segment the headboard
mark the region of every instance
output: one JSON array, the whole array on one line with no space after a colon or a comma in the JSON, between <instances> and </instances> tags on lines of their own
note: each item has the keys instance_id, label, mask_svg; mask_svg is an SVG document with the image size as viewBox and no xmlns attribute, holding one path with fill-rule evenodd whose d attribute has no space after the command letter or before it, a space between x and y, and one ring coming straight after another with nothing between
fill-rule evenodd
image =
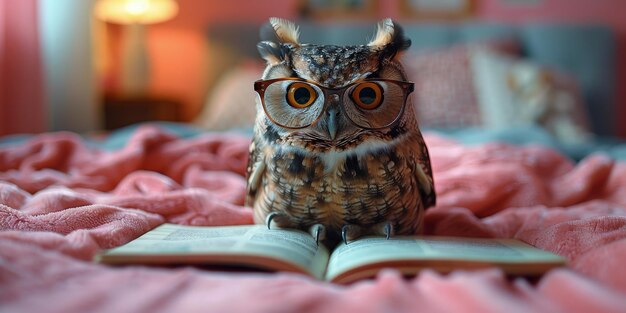
<instances>
[{"instance_id":1,"label":"headboard","mask_svg":"<svg viewBox=\"0 0 626 313\"><path fill-rule=\"evenodd\" d=\"M412 40L411 50L415 51L445 47L453 44L497 38L517 38L521 45L523 55L537 63L550 66L573 75L580 85L594 132L599 135L615 135L616 131L615 87L616 71L616 45L613 30L606 26L579 24L541 24L513 25L486 23L441 24L405 23L401 23L408 37ZM232 24L211 25L208 31L209 44L231 60L221 63L226 67L246 58L259 59L255 46L259 40L259 25ZM297 22L300 26L302 42L347 45L364 44L375 32L375 23L355 22L314 23L309 22Z\"/></svg>"}]
</instances>

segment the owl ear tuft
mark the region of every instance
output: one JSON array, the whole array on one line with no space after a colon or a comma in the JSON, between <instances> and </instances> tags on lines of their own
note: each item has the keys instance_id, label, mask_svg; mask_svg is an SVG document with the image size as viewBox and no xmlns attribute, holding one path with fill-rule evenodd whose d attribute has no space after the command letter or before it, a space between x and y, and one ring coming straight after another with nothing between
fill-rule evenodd
<instances>
[{"instance_id":1,"label":"owl ear tuft","mask_svg":"<svg viewBox=\"0 0 626 313\"><path fill-rule=\"evenodd\" d=\"M268 22L260 28L260 37L262 41L257 44L257 48L261 56L270 64L276 64L285 60L289 47L298 46L300 45L298 37L299 37L299 27L289 20L273 17Z\"/></svg>"},{"instance_id":2,"label":"owl ear tuft","mask_svg":"<svg viewBox=\"0 0 626 313\"><path fill-rule=\"evenodd\" d=\"M291 44L296 46L300 46L299 39L299 27L294 23L288 20L280 18L272 17L269 19L269 23L265 24L261 29L261 39L264 40L273 41L286 44Z\"/></svg>"},{"instance_id":3,"label":"owl ear tuft","mask_svg":"<svg viewBox=\"0 0 626 313\"><path fill-rule=\"evenodd\" d=\"M392 59L396 57L398 53L409 48L411 44L411 40L405 37L402 27L391 19L387 18L379 22L375 36L368 44L369 47L382 50L386 58Z\"/></svg>"}]
</instances>

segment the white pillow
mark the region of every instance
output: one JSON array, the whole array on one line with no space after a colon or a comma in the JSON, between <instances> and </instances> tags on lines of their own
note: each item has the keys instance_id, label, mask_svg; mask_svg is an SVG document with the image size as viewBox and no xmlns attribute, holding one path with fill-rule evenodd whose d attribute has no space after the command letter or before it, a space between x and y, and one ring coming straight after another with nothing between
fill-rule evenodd
<instances>
[{"instance_id":1,"label":"white pillow","mask_svg":"<svg viewBox=\"0 0 626 313\"><path fill-rule=\"evenodd\" d=\"M256 115L256 106L255 102L256 94L253 87L255 81L261 78L263 67L257 64L245 63L225 73L216 84L208 96L203 110L193 123L197 126L209 130L247 129L251 129L254 123Z\"/></svg>"},{"instance_id":2,"label":"white pillow","mask_svg":"<svg viewBox=\"0 0 626 313\"><path fill-rule=\"evenodd\" d=\"M542 127L556 138L567 143L578 143L586 141L590 138L590 134L585 110L577 86L571 77L531 62L500 53L484 47L473 47L470 60L477 100L483 125L487 129L501 129L518 126L536 125Z\"/></svg>"}]
</instances>

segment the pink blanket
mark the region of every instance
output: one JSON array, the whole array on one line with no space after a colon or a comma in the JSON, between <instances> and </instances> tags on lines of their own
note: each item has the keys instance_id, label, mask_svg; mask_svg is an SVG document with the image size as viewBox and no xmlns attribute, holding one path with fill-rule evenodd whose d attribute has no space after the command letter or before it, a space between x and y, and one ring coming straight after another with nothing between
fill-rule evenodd
<instances>
[{"instance_id":1,"label":"pink blanket","mask_svg":"<svg viewBox=\"0 0 626 313\"><path fill-rule=\"evenodd\" d=\"M243 206L248 137L209 134L183 140L149 125L136 131L128 144L121 150L106 152L87 148L77 135L65 133L39 135L27 143L0 149L0 312L325 312L626 312L626 166L601 155L592 155L576 165L551 149L537 146L519 147L500 144L490 144L470 147L430 134L425 135L431 151L439 205L427 211L427 234L516 238L567 257L568 267L551 271L535 283L520 279L509 280L497 269L474 272L457 271L445 276L426 270L414 279L404 279L394 270L383 271L375 280L358 282L350 286L336 286L296 274L236 273L212 272L189 268L163 269L140 267L111 268L89 262L95 252L123 244L164 222L199 225L224 225L252 223L251 210Z\"/></svg>"}]
</instances>

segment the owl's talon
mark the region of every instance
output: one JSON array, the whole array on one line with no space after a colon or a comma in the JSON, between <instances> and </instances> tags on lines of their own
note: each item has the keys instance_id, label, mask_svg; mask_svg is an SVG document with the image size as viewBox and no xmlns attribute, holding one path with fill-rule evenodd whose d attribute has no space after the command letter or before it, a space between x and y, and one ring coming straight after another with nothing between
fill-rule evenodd
<instances>
[{"instance_id":1,"label":"owl's talon","mask_svg":"<svg viewBox=\"0 0 626 313\"><path fill-rule=\"evenodd\" d=\"M321 224L314 224L309 230L312 235L315 239L316 241L316 245L319 246L319 241L325 239L325 227Z\"/></svg>"},{"instance_id":2,"label":"owl's talon","mask_svg":"<svg viewBox=\"0 0 626 313\"><path fill-rule=\"evenodd\" d=\"M267 215L266 220L266 224L269 231L271 228L271 223L274 218L280 214L277 212L271 212Z\"/></svg>"},{"instance_id":3,"label":"owl's talon","mask_svg":"<svg viewBox=\"0 0 626 313\"><path fill-rule=\"evenodd\" d=\"M349 241L354 240L358 238L362 235L363 230L360 225L352 224L344 224L341 229L341 235L343 242L347 245Z\"/></svg>"},{"instance_id":4,"label":"owl's talon","mask_svg":"<svg viewBox=\"0 0 626 313\"><path fill-rule=\"evenodd\" d=\"M347 237L347 232L349 225L343 225L342 227L341 234L343 242L347 245L348 244Z\"/></svg>"},{"instance_id":5,"label":"owl's talon","mask_svg":"<svg viewBox=\"0 0 626 313\"><path fill-rule=\"evenodd\" d=\"M386 237L386 240L389 240L391 236L393 231L393 227L391 223L389 222L385 224L384 229L384 233Z\"/></svg>"},{"instance_id":6,"label":"owl's talon","mask_svg":"<svg viewBox=\"0 0 626 313\"><path fill-rule=\"evenodd\" d=\"M320 232L319 234L319 229L316 229L315 237L316 239L316 246L319 246L319 238Z\"/></svg>"}]
</instances>

